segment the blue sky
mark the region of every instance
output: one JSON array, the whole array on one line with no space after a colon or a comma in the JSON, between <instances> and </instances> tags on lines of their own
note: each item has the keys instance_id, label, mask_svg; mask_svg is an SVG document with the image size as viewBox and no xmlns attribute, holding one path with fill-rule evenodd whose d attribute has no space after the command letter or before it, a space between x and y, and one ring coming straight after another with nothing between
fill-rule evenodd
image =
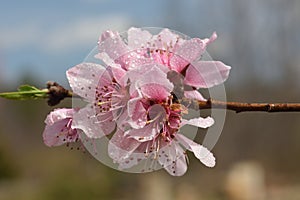
<instances>
[{"instance_id":1,"label":"blue sky","mask_svg":"<svg viewBox=\"0 0 300 200\"><path fill-rule=\"evenodd\" d=\"M145 2L135 0L128 3L128 1L85 0L69 1L9 1L1 2L0 15L0 31L1 35L0 42L1 79L9 83L14 82L24 72L33 73L42 80L47 80L52 79L60 81L65 81L65 71L72 66L81 62L88 53L96 44L98 38L102 31L107 29L124 30L133 25L155 25L154 21L161 21L159 14L162 7L156 2L143 6Z\"/></svg>"},{"instance_id":2,"label":"blue sky","mask_svg":"<svg viewBox=\"0 0 300 200\"><path fill-rule=\"evenodd\" d=\"M291 68L300 75L300 71L296 64L299 60L300 45L298 24L300 3L294 2L280 6L280 1L267 0L263 1L257 0L250 1L246 0L215 0L207 1L189 0L185 1L177 0L153 0L149 1L137 0L126 1L122 0L75 0L47 1L29 0L25 1L7 0L1 0L0 13L0 83L11 84L18 84L18 79L25 73L29 73L34 77L38 77L41 82L53 80L66 84L65 70L83 61L85 57L95 46L98 38L102 31L109 29L121 31L125 30L132 26L145 27L168 27L193 37L209 37L213 31L217 31L220 38L209 48L209 52L214 59L219 59L234 67L229 82L236 79L243 80L249 75L249 71L263 80L269 79L273 81L279 79L285 70L283 64L290 60ZM282 33L285 37L284 41L286 54L282 54Z\"/></svg>"},{"instance_id":3,"label":"blue sky","mask_svg":"<svg viewBox=\"0 0 300 200\"><path fill-rule=\"evenodd\" d=\"M209 20L199 18L199 12L203 15L210 13L205 7L212 4L213 1L209 3L200 3L194 0L190 0L186 3L175 0L157 0L147 1L133 0L129 1L115 0L79 0L69 1L65 0L57 1L46 1L30 0L26 1L6 0L2 0L0 10L0 56L1 82L14 84L25 73L30 73L33 77L37 76L42 81L55 80L66 83L65 72L67 69L81 62L93 47L95 47L97 40L102 31L109 29L123 31L132 26L149 27L167 27L175 29L189 35L196 36L208 36L214 31L216 26ZM192 29L196 26L206 31L199 35L198 28ZM196 3L199 9L195 8ZM177 1L178 6L174 6Z\"/></svg>"}]
</instances>

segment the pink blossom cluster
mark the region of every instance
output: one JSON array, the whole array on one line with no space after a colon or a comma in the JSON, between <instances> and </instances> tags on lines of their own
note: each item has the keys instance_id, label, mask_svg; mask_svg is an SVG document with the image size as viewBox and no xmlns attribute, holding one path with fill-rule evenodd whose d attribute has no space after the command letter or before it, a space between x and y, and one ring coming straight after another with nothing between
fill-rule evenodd
<instances>
[{"instance_id":1,"label":"pink blossom cluster","mask_svg":"<svg viewBox=\"0 0 300 200\"><path fill-rule=\"evenodd\" d=\"M180 128L186 125L207 128L213 125L214 120L210 117L185 118L189 111L188 107L181 104L182 98L206 101L198 90L202 88L208 88L223 83L229 75L230 67L219 61L205 61L200 59L206 50L207 45L214 41L218 36L214 32L210 38L203 39L195 38L187 39L167 29L163 29L157 34L152 34L148 31L137 28L130 28L127 32L127 37L125 38L117 32L107 31L100 36L98 44L98 53L94 56L104 64L89 63L84 62L68 70L67 77L73 92L88 103L84 108L58 109L50 113L46 120L46 127L43 134L45 145L54 146L83 140L81 134L92 140L99 139L105 137L109 138L108 147L108 155L118 166L119 170L128 169L146 161L152 164L144 171L151 171L153 163L162 167L171 175L180 176L187 171L187 157L186 150L191 151L205 165L212 168L215 164L215 156L203 145L198 144L188 137L188 133L183 134Z\"/></svg>"}]
</instances>

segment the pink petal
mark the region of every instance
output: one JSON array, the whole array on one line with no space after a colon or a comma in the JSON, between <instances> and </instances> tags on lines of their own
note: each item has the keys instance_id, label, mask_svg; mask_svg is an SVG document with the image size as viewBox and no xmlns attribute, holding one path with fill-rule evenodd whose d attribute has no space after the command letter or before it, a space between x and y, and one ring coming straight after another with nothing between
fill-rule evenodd
<instances>
[{"instance_id":1,"label":"pink petal","mask_svg":"<svg viewBox=\"0 0 300 200\"><path fill-rule=\"evenodd\" d=\"M71 128L72 119L74 114L75 110L71 109L67 109L63 108L64 109L57 109L51 112L47 117L45 121L46 125L45 129L43 133L43 137L44 143L48 146L58 146L63 144L77 141L78 137L77 130Z\"/></svg>"},{"instance_id":2,"label":"pink petal","mask_svg":"<svg viewBox=\"0 0 300 200\"><path fill-rule=\"evenodd\" d=\"M142 144L134 139L127 137L121 129L117 129L116 133L113 136L110 140L108 146L108 152L109 156L113 159L114 162L119 163L125 162L134 151Z\"/></svg>"},{"instance_id":3,"label":"pink petal","mask_svg":"<svg viewBox=\"0 0 300 200\"><path fill-rule=\"evenodd\" d=\"M210 117L205 117L207 118L198 117L200 118L194 118L189 120L183 119L182 120L181 126L187 125L191 125L196 126L202 128L207 128L213 125L214 123L214 119Z\"/></svg>"},{"instance_id":4,"label":"pink petal","mask_svg":"<svg viewBox=\"0 0 300 200\"><path fill-rule=\"evenodd\" d=\"M106 64L107 68L108 66L115 67L120 67L121 69L121 65L114 62L115 61L111 58L109 56L106 52L101 52L97 54L96 53L95 58L96 58L102 61Z\"/></svg>"},{"instance_id":5,"label":"pink petal","mask_svg":"<svg viewBox=\"0 0 300 200\"><path fill-rule=\"evenodd\" d=\"M184 42L180 47L176 49L173 56L170 61L171 69L177 71L177 72L181 72L189 63L200 58L205 49L205 45L204 45L202 40L198 38L194 38Z\"/></svg>"},{"instance_id":6,"label":"pink petal","mask_svg":"<svg viewBox=\"0 0 300 200\"><path fill-rule=\"evenodd\" d=\"M127 86L126 85L126 81L128 80L125 79L126 71L120 67L111 67L112 73L115 80L123 87Z\"/></svg>"},{"instance_id":7,"label":"pink petal","mask_svg":"<svg viewBox=\"0 0 300 200\"><path fill-rule=\"evenodd\" d=\"M158 70L157 74L160 74L159 78L160 76L164 81L166 76L166 75L163 74L167 74L169 70L166 66L158 64L145 64L147 65L138 66L135 68L126 72L126 77L128 80L129 78L131 83L135 83L139 80L144 80L144 78L147 78L147 75L144 74L150 73L151 74L153 70ZM150 83L153 83L153 76L151 81L150 79ZM170 87L172 87L171 85Z\"/></svg>"},{"instance_id":8,"label":"pink petal","mask_svg":"<svg viewBox=\"0 0 300 200\"><path fill-rule=\"evenodd\" d=\"M188 85L193 86L197 88L208 88L222 83L228 78L231 67L226 65L223 63L219 61L199 61L189 66L186 72L184 83Z\"/></svg>"},{"instance_id":9,"label":"pink petal","mask_svg":"<svg viewBox=\"0 0 300 200\"><path fill-rule=\"evenodd\" d=\"M138 28L133 27L128 30L128 46L132 49L139 49L147 46L149 44L147 44L150 40L152 38L152 34L145 30L140 30L142 29Z\"/></svg>"},{"instance_id":10,"label":"pink petal","mask_svg":"<svg viewBox=\"0 0 300 200\"><path fill-rule=\"evenodd\" d=\"M74 113L74 109L62 108L58 108L60 109L55 109L55 110L49 113L45 121L45 122L47 125L51 125L60 120L67 119L67 118L71 119L72 118Z\"/></svg>"},{"instance_id":11,"label":"pink petal","mask_svg":"<svg viewBox=\"0 0 300 200\"><path fill-rule=\"evenodd\" d=\"M136 129L131 129L124 133L129 137L135 139L136 141L143 142L150 141L154 139L159 133L156 127L151 125L147 125L142 128Z\"/></svg>"},{"instance_id":12,"label":"pink petal","mask_svg":"<svg viewBox=\"0 0 300 200\"><path fill-rule=\"evenodd\" d=\"M164 108L160 105L156 104L148 108L147 113L146 111L144 112L146 116L147 123L148 124L144 124L144 127L136 129L131 129L126 132L126 135L128 135L133 138L141 142L152 140L161 132L162 127L162 123L166 116L166 112Z\"/></svg>"},{"instance_id":13,"label":"pink petal","mask_svg":"<svg viewBox=\"0 0 300 200\"><path fill-rule=\"evenodd\" d=\"M66 135L65 131L66 130L62 131L67 123L69 122L69 119L64 119L54 123L51 125L46 125L45 129L43 133L43 140L46 145L50 147L54 146L58 146L70 141L64 140Z\"/></svg>"},{"instance_id":14,"label":"pink petal","mask_svg":"<svg viewBox=\"0 0 300 200\"><path fill-rule=\"evenodd\" d=\"M181 134L176 134L175 137L186 149L193 152L196 158L198 158L202 163L208 167L214 167L216 163L215 161L215 157L213 155L208 149L201 145L196 143L188 138Z\"/></svg>"},{"instance_id":15,"label":"pink petal","mask_svg":"<svg viewBox=\"0 0 300 200\"><path fill-rule=\"evenodd\" d=\"M131 126L132 127L137 129L145 126L147 120L147 116L146 109L144 108L140 98L129 99L127 106L128 116L130 118L128 121L128 122Z\"/></svg>"},{"instance_id":16,"label":"pink petal","mask_svg":"<svg viewBox=\"0 0 300 200\"><path fill-rule=\"evenodd\" d=\"M50 147L55 146L59 146L66 143L76 142L78 139L78 137L77 130L73 129L75 130L68 129L65 127L70 121L70 119L64 119L59 121L58 121L49 126L50 125L46 125L45 129L43 133L43 139L45 144Z\"/></svg>"},{"instance_id":17,"label":"pink petal","mask_svg":"<svg viewBox=\"0 0 300 200\"><path fill-rule=\"evenodd\" d=\"M167 78L167 73L160 68L160 65L152 65L152 67L150 66L148 66L152 68L147 68L147 70L146 72L144 68L144 70L143 77L139 77L140 83L140 85L146 84L150 84L155 83L159 84L165 87L166 89L171 91L173 89L173 85Z\"/></svg>"},{"instance_id":18,"label":"pink petal","mask_svg":"<svg viewBox=\"0 0 300 200\"><path fill-rule=\"evenodd\" d=\"M167 172L171 175L176 176L181 176L185 174L187 170L187 166L186 159L184 154L181 155L183 156L181 156L174 161L175 162L170 165L165 167L164 167Z\"/></svg>"},{"instance_id":19,"label":"pink petal","mask_svg":"<svg viewBox=\"0 0 300 200\"><path fill-rule=\"evenodd\" d=\"M202 40L198 38L193 38L189 40L187 40L180 45L178 45L178 47L174 52L174 54L170 61L170 65L172 70L174 70L178 72L181 72L186 66L194 61L198 60L205 51L208 45L214 41L217 37L217 35L215 31L210 38L206 38Z\"/></svg>"},{"instance_id":20,"label":"pink petal","mask_svg":"<svg viewBox=\"0 0 300 200\"><path fill-rule=\"evenodd\" d=\"M174 33L168 29L163 29L159 34L154 36L152 40L152 43L156 49L167 50L166 48L169 47L174 46L176 43L179 37L176 33Z\"/></svg>"},{"instance_id":21,"label":"pink petal","mask_svg":"<svg viewBox=\"0 0 300 200\"><path fill-rule=\"evenodd\" d=\"M115 63L113 59L112 59L104 52L100 53L98 53L95 57L103 61L106 65L107 69L112 71L112 75L115 80L122 86L125 86L127 80L125 78L126 71L122 68L120 64Z\"/></svg>"},{"instance_id":22,"label":"pink petal","mask_svg":"<svg viewBox=\"0 0 300 200\"><path fill-rule=\"evenodd\" d=\"M114 121L110 120L112 119L112 112L106 113L106 117L102 117L102 116L97 114L95 109L90 107L92 106L91 105L87 105L87 106L82 109L81 109L76 113L74 114L72 128L80 129L90 138L100 138L111 133L115 128L116 125ZM104 118L107 121L103 122Z\"/></svg>"},{"instance_id":23,"label":"pink petal","mask_svg":"<svg viewBox=\"0 0 300 200\"><path fill-rule=\"evenodd\" d=\"M202 163L208 167L214 167L216 163L215 158L211 152L208 149L201 145L197 144L190 146L192 150L192 152L194 152L195 157L199 159Z\"/></svg>"},{"instance_id":24,"label":"pink petal","mask_svg":"<svg viewBox=\"0 0 300 200\"><path fill-rule=\"evenodd\" d=\"M116 32L110 31L106 31L100 36L98 44L99 52L105 52L111 59L115 60L121 57L127 53L128 53L129 50L127 46L123 41L119 34Z\"/></svg>"},{"instance_id":25,"label":"pink petal","mask_svg":"<svg viewBox=\"0 0 300 200\"><path fill-rule=\"evenodd\" d=\"M211 43L217 39L217 35L216 32L213 32L213 33L210 38L205 38L203 41L203 42L205 45L206 46Z\"/></svg>"},{"instance_id":26,"label":"pink petal","mask_svg":"<svg viewBox=\"0 0 300 200\"><path fill-rule=\"evenodd\" d=\"M118 162L119 166L119 169L122 170L131 168L141 163L141 161L146 160L144 159L148 159L147 158L144 153L134 153L130 154L128 158L124 160ZM143 171L140 172L142 172L146 171L144 168ZM138 171L133 171L136 172ZM149 171L149 168L148 169Z\"/></svg>"},{"instance_id":27,"label":"pink petal","mask_svg":"<svg viewBox=\"0 0 300 200\"><path fill-rule=\"evenodd\" d=\"M158 84L152 83L154 84L147 84L142 87L141 88L142 93L148 98L150 99L154 99L160 101L166 100L169 95L170 97L170 92L165 89L166 88Z\"/></svg>"},{"instance_id":28,"label":"pink petal","mask_svg":"<svg viewBox=\"0 0 300 200\"><path fill-rule=\"evenodd\" d=\"M156 67L153 67L151 70L144 74L141 78L137 83L138 88L140 88L143 94L147 97L151 99L161 100L165 100L169 95L170 97L170 92L172 91L174 86L173 85L167 78L167 74L163 72L163 71Z\"/></svg>"},{"instance_id":29,"label":"pink petal","mask_svg":"<svg viewBox=\"0 0 300 200\"><path fill-rule=\"evenodd\" d=\"M95 97L96 88L100 82L104 85L104 84L108 85L111 81L109 76L105 75L105 70L106 70L103 66L93 63L82 63L70 69L66 72L69 83L73 91L73 92L86 99L90 101L94 101Z\"/></svg>"},{"instance_id":30,"label":"pink petal","mask_svg":"<svg viewBox=\"0 0 300 200\"><path fill-rule=\"evenodd\" d=\"M186 156L185 155L182 148L176 143L174 141L169 144L168 144L159 150L158 155L158 160L161 165L170 175L177 176L182 176L187 170Z\"/></svg>"},{"instance_id":31,"label":"pink petal","mask_svg":"<svg viewBox=\"0 0 300 200\"><path fill-rule=\"evenodd\" d=\"M206 99L196 90L191 90L189 91L184 91L184 96L189 99L193 99L201 101L206 101Z\"/></svg>"},{"instance_id":32,"label":"pink petal","mask_svg":"<svg viewBox=\"0 0 300 200\"><path fill-rule=\"evenodd\" d=\"M166 144L162 147L159 149L158 154L158 161L162 167L166 168L173 164L173 161L176 161L177 157L176 155L178 146L175 145L175 142L171 141L170 143Z\"/></svg>"}]
</instances>

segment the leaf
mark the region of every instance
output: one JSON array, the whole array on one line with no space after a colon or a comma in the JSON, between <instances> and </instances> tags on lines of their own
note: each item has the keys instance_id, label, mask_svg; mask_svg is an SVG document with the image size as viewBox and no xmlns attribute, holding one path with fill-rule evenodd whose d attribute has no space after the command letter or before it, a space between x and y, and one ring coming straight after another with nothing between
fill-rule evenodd
<instances>
[{"instance_id":1,"label":"leaf","mask_svg":"<svg viewBox=\"0 0 300 200\"><path fill-rule=\"evenodd\" d=\"M19 86L18 90L19 92L26 91L41 91L39 89L33 86L27 85L22 85L20 86Z\"/></svg>"},{"instance_id":2,"label":"leaf","mask_svg":"<svg viewBox=\"0 0 300 200\"><path fill-rule=\"evenodd\" d=\"M37 88L33 86L27 85L21 85L16 92L12 92L0 93L0 97L8 99L19 100L26 100L33 99L46 98L48 93L48 91L47 89L43 89L43 90Z\"/></svg>"}]
</instances>

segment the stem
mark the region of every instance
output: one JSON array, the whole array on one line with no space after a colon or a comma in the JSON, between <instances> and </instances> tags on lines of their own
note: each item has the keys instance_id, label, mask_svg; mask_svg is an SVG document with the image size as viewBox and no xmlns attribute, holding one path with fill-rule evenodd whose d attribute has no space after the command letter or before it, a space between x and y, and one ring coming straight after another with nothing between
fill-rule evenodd
<instances>
[{"instance_id":1,"label":"stem","mask_svg":"<svg viewBox=\"0 0 300 200\"><path fill-rule=\"evenodd\" d=\"M178 100L180 104L193 109L223 109L235 111L236 113L245 112L253 112L257 111L264 112L300 112L300 103L252 103L232 102L228 102L209 99L206 101L200 101L183 98L184 99ZM21 100L32 99L37 99L46 98L49 106L54 106L60 103L62 99L69 98L81 98L75 94L71 91L66 89L57 83L48 81L46 89L37 89L36 87L32 86L25 85L21 86L17 92L0 93L0 97L11 99Z\"/></svg>"},{"instance_id":2,"label":"stem","mask_svg":"<svg viewBox=\"0 0 300 200\"><path fill-rule=\"evenodd\" d=\"M73 92L69 90L66 89L57 83L55 82L49 81L47 82L48 96L48 100L47 102L49 106L54 106L60 103L60 101L64 99L65 98L69 97L73 97Z\"/></svg>"},{"instance_id":3,"label":"stem","mask_svg":"<svg viewBox=\"0 0 300 200\"><path fill-rule=\"evenodd\" d=\"M184 105L189 105L189 107L191 107L195 109L225 109L235 111L236 113L245 112L255 112L259 111L264 112L270 112L268 113L275 112L300 112L300 103L253 103L231 102L227 102L210 99L206 101L197 101L184 99L180 102Z\"/></svg>"}]
</instances>

